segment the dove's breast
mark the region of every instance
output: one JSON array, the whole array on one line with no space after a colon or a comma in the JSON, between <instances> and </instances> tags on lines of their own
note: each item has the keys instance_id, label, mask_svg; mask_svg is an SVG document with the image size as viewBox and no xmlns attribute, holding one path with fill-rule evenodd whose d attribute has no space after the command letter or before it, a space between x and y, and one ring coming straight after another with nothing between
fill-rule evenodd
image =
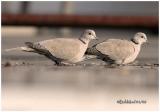
<instances>
[{"instance_id":1,"label":"dove's breast","mask_svg":"<svg viewBox=\"0 0 160 112\"><path fill-rule=\"evenodd\" d=\"M125 64L133 62L137 57L140 51L140 45L134 45L134 53L128 57L123 61L123 64Z\"/></svg>"},{"instance_id":2,"label":"dove's breast","mask_svg":"<svg viewBox=\"0 0 160 112\"><path fill-rule=\"evenodd\" d=\"M86 52L88 45L89 44L80 44L80 45L79 49L80 47L79 51L81 52L77 52L77 54L72 58L67 61L74 63L84 60L83 59L84 53ZM80 42L80 41L79 40L79 42Z\"/></svg>"}]
</instances>

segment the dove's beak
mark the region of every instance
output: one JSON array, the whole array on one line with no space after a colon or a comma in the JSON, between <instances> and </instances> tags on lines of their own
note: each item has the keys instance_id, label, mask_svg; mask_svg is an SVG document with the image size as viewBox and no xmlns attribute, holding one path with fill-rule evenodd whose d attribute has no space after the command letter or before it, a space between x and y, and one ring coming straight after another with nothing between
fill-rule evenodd
<instances>
[{"instance_id":1,"label":"dove's beak","mask_svg":"<svg viewBox=\"0 0 160 112\"><path fill-rule=\"evenodd\" d=\"M147 45L150 44L148 40L146 40L146 43Z\"/></svg>"},{"instance_id":2,"label":"dove's beak","mask_svg":"<svg viewBox=\"0 0 160 112\"><path fill-rule=\"evenodd\" d=\"M95 40L98 40L100 38L96 37L95 36Z\"/></svg>"},{"instance_id":3,"label":"dove's beak","mask_svg":"<svg viewBox=\"0 0 160 112\"><path fill-rule=\"evenodd\" d=\"M146 43L149 43L148 39L147 41L146 39Z\"/></svg>"}]
</instances>

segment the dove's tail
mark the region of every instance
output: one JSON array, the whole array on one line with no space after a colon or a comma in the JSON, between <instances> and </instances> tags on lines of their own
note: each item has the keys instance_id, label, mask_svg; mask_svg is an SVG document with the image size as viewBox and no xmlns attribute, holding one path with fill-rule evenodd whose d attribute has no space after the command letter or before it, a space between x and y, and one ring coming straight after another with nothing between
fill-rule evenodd
<instances>
[{"instance_id":1,"label":"dove's tail","mask_svg":"<svg viewBox=\"0 0 160 112\"><path fill-rule=\"evenodd\" d=\"M6 52L15 51L20 51L33 52L34 50L34 49L27 47L17 47L15 48L5 49Z\"/></svg>"}]
</instances>

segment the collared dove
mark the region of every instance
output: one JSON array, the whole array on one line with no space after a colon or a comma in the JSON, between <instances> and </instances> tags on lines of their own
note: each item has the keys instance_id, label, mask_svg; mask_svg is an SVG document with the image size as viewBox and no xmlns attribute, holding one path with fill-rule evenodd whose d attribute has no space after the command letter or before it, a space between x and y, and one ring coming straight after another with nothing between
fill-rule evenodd
<instances>
[{"instance_id":1,"label":"collared dove","mask_svg":"<svg viewBox=\"0 0 160 112\"><path fill-rule=\"evenodd\" d=\"M75 38L57 38L43 41L35 43L30 42L26 42L25 45L27 46L23 47L20 47L8 49L6 51L18 50L22 50L22 51L38 53L39 54L44 55L55 62L57 65L66 64L71 64L79 62L84 60L85 58L84 54L87 49L89 42L93 39L97 39L95 32L92 30L85 30L83 34L79 38L73 39Z\"/></svg>"},{"instance_id":2,"label":"collared dove","mask_svg":"<svg viewBox=\"0 0 160 112\"><path fill-rule=\"evenodd\" d=\"M135 60L139 53L141 48L141 45L146 42L147 42L147 37L144 33L140 32L139 32L135 34L135 35L130 41L126 40L116 39L109 39L100 43L97 44L90 48L88 48L85 54L95 55L99 58L103 60L112 64L114 63L117 64L127 64L133 62Z\"/></svg>"}]
</instances>

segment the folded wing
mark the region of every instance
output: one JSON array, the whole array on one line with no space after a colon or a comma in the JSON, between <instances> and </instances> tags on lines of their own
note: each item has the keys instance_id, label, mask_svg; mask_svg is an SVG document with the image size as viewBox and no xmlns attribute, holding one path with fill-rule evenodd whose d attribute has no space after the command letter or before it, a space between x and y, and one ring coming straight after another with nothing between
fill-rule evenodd
<instances>
[{"instance_id":1,"label":"folded wing","mask_svg":"<svg viewBox=\"0 0 160 112\"><path fill-rule=\"evenodd\" d=\"M125 59L131 55L135 52L134 47L132 43L126 40L114 39L110 39L106 41L99 44L97 44L96 49L104 55L106 55L110 57L111 59L116 60L121 60Z\"/></svg>"},{"instance_id":2,"label":"folded wing","mask_svg":"<svg viewBox=\"0 0 160 112\"><path fill-rule=\"evenodd\" d=\"M80 42L79 44L78 40L73 39L57 38L58 39L53 39L40 42L38 43L42 46L46 48L44 49L46 49L54 56L58 58L66 60L64 59L70 59L76 56L77 54L80 50Z\"/></svg>"}]
</instances>

